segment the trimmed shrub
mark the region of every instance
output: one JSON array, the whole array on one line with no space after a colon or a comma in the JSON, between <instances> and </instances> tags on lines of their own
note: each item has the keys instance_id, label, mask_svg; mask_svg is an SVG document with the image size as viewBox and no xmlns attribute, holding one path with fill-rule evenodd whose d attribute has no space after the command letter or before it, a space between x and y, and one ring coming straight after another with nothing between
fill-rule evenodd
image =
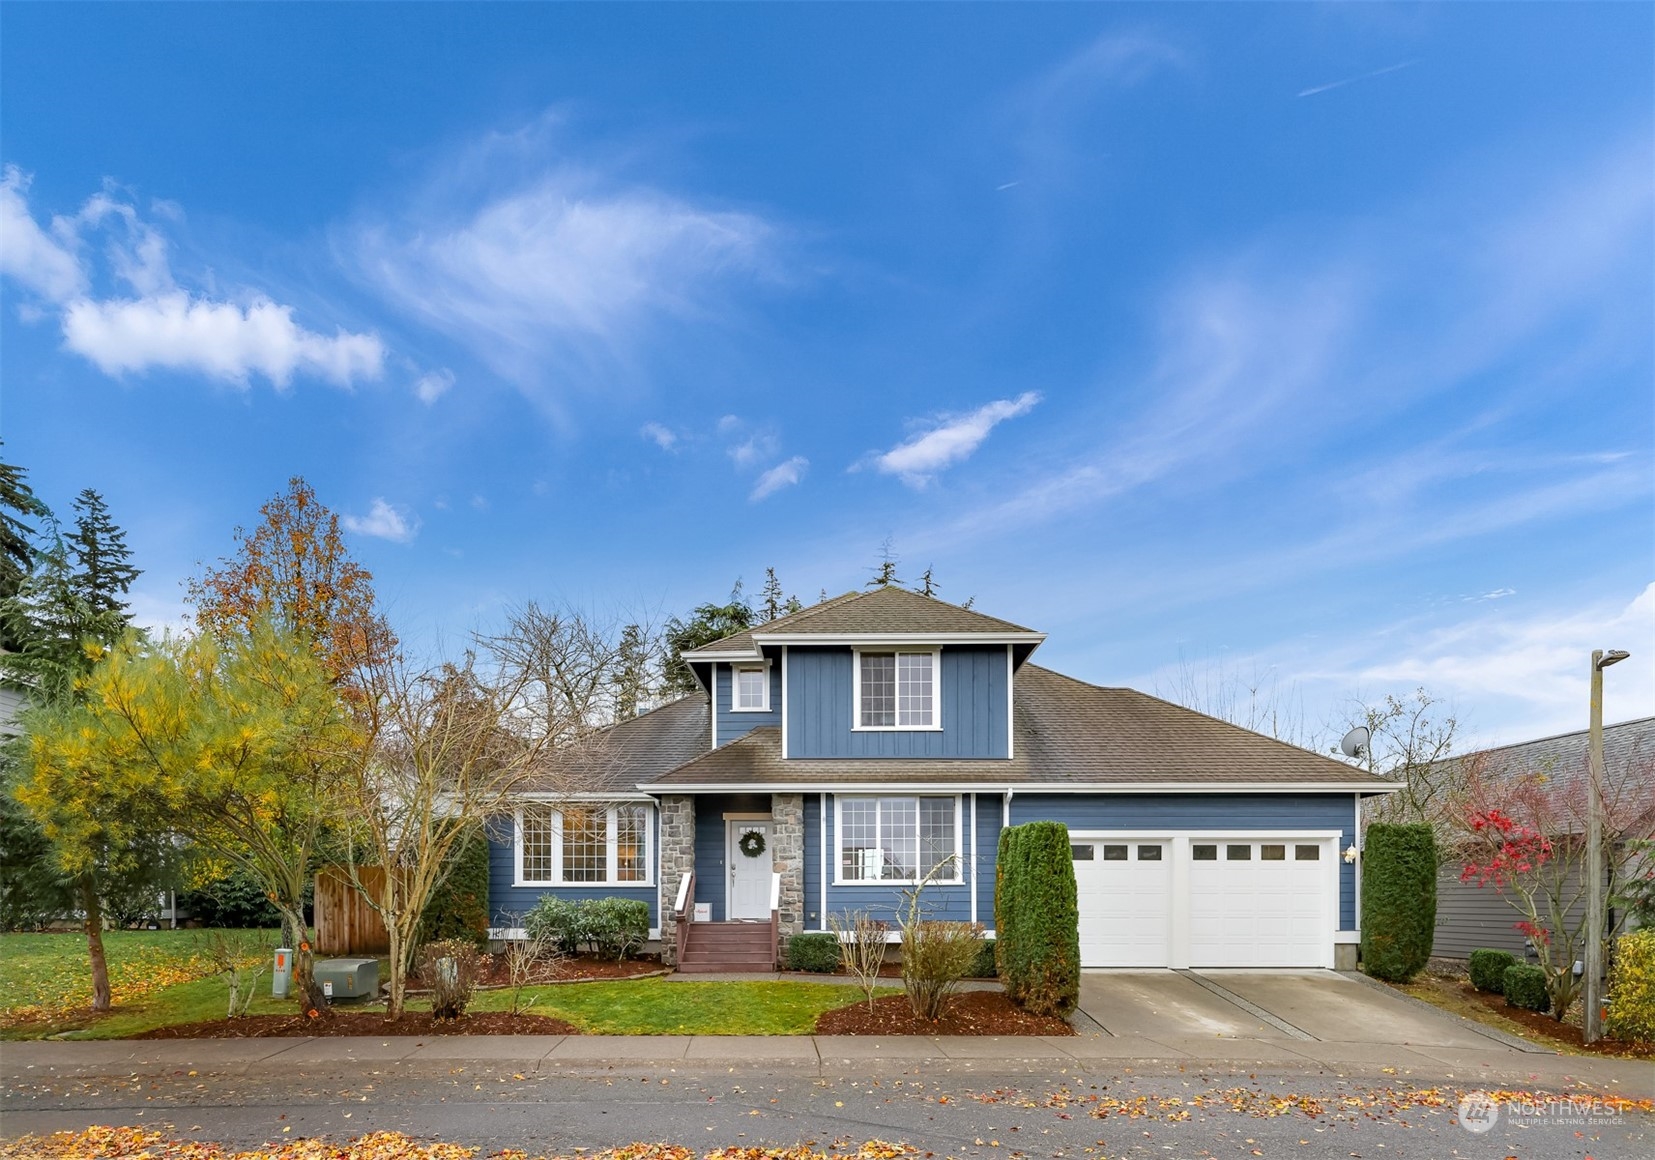
<instances>
[{"instance_id":1,"label":"trimmed shrub","mask_svg":"<svg viewBox=\"0 0 1655 1160\"><path fill-rule=\"evenodd\" d=\"M580 903L550 894L542 896L524 917L525 932L533 939L551 942L564 954L577 954L585 938Z\"/></svg>"},{"instance_id":2,"label":"trimmed shrub","mask_svg":"<svg viewBox=\"0 0 1655 1160\"><path fill-rule=\"evenodd\" d=\"M1509 1005L1545 1014L1551 1007L1546 972L1538 966L1522 963L1517 963L1507 968L1503 976L1503 993Z\"/></svg>"},{"instance_id":3,"label":"trimmed shrub","mask_svg":"<svg viewBox=\"0 0 1655 1160\"><path fill-rule=\"evenodd\" d=\"M1424 823L1393 824L1375 822L1367 831L1362 883L1361 948L1365 973L1390 982L1407 982L1428 962L1433 942L1436 913L1437 856L1432 828Z\"/></svg>"},{"instance_id":4,"label":"trimmed shrub","mask_svg":"<svg viewBox=\"0 0 1655 1160\"><path fill-rule=\"evenodd\" d=\"M1014 872L1008 873L1011 866L1020 859L1021 830L1017 827L1007 827L1001 830L998 845L995 872L996 883L994 905L996 932L996 974L1004 980L1006 973L1006 966L1003 960L1003 948L1008 940L1015 940L1016 913L1018 909L1014 895L1020 876Z\"/></svg>"},{"instance_id":5,"label":"trimmed shrub","mask_svg":"<svg viewBox=\"0 0 1655 1160\"><path fill-rule=\"evenodd\" d=\"M933 1023L939 1018L947 998L971 970L978 957L981 929L977 924L932 920L919 920L906 923L902 929L901 968L904 987L913 1012L919 1018Z\"/></svg>"},{"instance_id":6,"label":"trimmed shrub","mask_svg":"<svg viewBox=\"0 0 1655 1160\"><path fill-rule=\"evenodd\" d=\"M486 945L489 925L489 845L480 826L466 840L455 857L445 880L432 894L421 916L419 940L464 939L479 947Z\"/></svg>"},{"instance_id":7,"label":"trimmed shrub","mask_svg":"<svg viewBox=\"0 0 1655 1160\"><path fill-rule=\"evenodd\" d=\"M992 938L981 939L977 956L969 974L970 978L985 979L995 978L997 974L996 953L996 940Z\"/></svg>"},{"instance_id":8,"label":"trimmed shrub","mask_svg":"<svg viewBox=\"0 0 1655 1160\"><path fill-rule=\"evenodd\" d=\"M647 942L649 926L648 904L642 900L617 897L607 897L578 904L584 936L596 954L620 960L636 955Z\"/></svg>"},{"instance_id":9,"label":"trimmed shrub","mask_svg":"<svg viewBox=\"0 0 1655 1160\"><path fill-rule=\"evenodd\" d=\"M1655 1044L1655 927L1636 930L1621 937L1616 942L1615 959L1609 982L1608 1010L1604 1025L1608 1034L1624 1042L1638 1044Z\"/></svg>"},{"instance_id":10,"label":"trimmed shrub","mask_svg":"<svg viewBox=\"0 0 1655 1160\"><path fill-rule=\"evenodd\" d=\"M786 957L787 967L792 970L819 973L832 973L838 969L840 961L840 944L837 936L830 932L813 932L793 935L789 940Z\"/></svg>"},{"instance_id":11,"label":"trimmed shrub","mask_svg":"<svg viewBox=\"0 0 1655 1160\"><path fill-rule=\"evenodd\" d=\"M1480 992L1503 993L1504 975L1507 968L1517 963L1516 957L1510 953L1502 950L1484 948L1471 951L1468 963L1469 978L1474 988Z\"/></svg>"},{"instance_id":12,"label":"trimmed shrub","mask_svg":"<svg viewBox=\"0 0 1655 1160\"><path fill-rule=\"evenodd\" d=\"M475 994L479 969L479 957L476 947L467 940L453 939L428 942L422 949L419 960L419 977L432 994L432 1015L439 1020L455 1020L464 1014Z\"/></svg>"},{"instance_id":13,"label":"trimmed shrub","mask_svg":"<svg viewBox=\"0 0 1655 1160\"><path fill-rule=\"evenodd\" d=\"M1066 1016L1079 1001L1079 956L1077 892L1068 830L1062 822L1040 821L1013 828L1023 832L1009 842L1009 857L997 869L996 926L998 963L1008 998L1033 1014ZM1002 838L1001 850L1006 852L1008 843Z\"/></svg>"}]
</instances>

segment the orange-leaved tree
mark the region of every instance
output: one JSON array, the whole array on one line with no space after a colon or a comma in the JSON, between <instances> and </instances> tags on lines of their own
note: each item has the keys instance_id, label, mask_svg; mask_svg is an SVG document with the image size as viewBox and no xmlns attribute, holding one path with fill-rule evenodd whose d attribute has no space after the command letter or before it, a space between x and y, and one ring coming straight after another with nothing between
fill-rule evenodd
<instances>
[{"instance_id":1,"label":"orange-leaved tree","mask_svg":"<svg viewBox=\"0 0 1655 1160\"><path fill-rule=\"evenodd\" d=\"M261 505L262 521L252 530L236 528L237 552L188 582L187 593L200 627L219 640L268 620L311 642L335 681L348 683L362 666L382 661L395 650L397 641L377 605L370 572L350 556L341 533L339 517L317 499L314 489L300 476L290 478L287 490Z\"/></svg>"}]
</instances>

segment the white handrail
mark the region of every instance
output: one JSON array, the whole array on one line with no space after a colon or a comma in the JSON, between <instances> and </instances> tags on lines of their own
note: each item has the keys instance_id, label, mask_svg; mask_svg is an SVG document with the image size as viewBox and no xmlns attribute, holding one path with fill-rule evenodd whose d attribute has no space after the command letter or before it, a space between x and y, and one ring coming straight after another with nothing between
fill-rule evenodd
<instances>
[{"instance_id":1,"label":"white handrail","mask_svg":"<svg viewBox=\"0 0 1655 1160\"><path fill-rule=\"evenodd\" d=\"M774 912L779 910L782 876L781 872L773 872L770 896L770 910Z\"/></svg>"},{"instance_id":2,"label":"white handrail","mask_svg":"<svg viewBox=\"0 0 1655 1160\"><path fill-rule=\"evenodd\" d=\"M675 913L681 915L685 912L691 884L692 872L687 871L682 874L676 897L675 908Z\"/></svg>"}]
</instances>

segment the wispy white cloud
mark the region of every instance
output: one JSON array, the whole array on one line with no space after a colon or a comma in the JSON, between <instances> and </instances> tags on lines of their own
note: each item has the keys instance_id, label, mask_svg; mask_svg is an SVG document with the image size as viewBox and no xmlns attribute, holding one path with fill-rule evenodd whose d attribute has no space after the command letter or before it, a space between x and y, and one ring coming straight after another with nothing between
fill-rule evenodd
<instances>
[{"instance_id":1,"label":"wispy white cloud","mask_svg":"<svg viewBox=\"0 0 1655 1160\"><path fill-rule=\"evenodd\" d=\"M59 315L65 347L113 376L159 369L189 372L245 387L256 374L282 389L297 375L315 376L343 387L381 375L386 351L377 335L337 330L331 337L308 329L295 320L294 309L254 290L238 300L200 296L176 286L165 236L110 188L90 198L76 215L54 217L49 233L37 224L27 204L28 178L10 166L0 182L0 272L29 290ZM86 252L92 237L102 242L110 280L126 286L128 293L99 296L92 290L97 272Z\"/></svg>"},{"instance_id":2,"label":"wispy white cloud","mask_svg":"<svg viewBox=\"0 0 1655 1160\"><path fill-rule=\"evenodd\" d=\"M341 521L347 530L356 534L379 538L400 543L411 542L418 533L421 523L418 517L404 506L392 504L380 497L374 497L366 515L343 514Z\"/></svg>"},{"instance_id":3,"label":"wispy white cloud","mask_svg":"<svg viewBox=\"0 0 1655 1160\"><path fill-rule=\"evenodd\" d=\"M722 317L729 287L773 273L779 228L756 213L725 207L625 176L620 165L576 161L558 138L559 126L548 122L518 133L491 136L450 169L466 176L436 178L397 214L368 217L349 235L344 247L371 287L398 308L463 342L491 368L541 401L552 402L567 389L568 366L629 365L657 325L670 321L706 321Z\"/></svg>"},{"instance_id":4,"label":"wispy white cloud","mask_svg":"<svg viewBox=\"0 0 1655 1160\"><path fill-rule=\"evenodd\" d=\"M640 431L641 436L653 442L663 451L670 451L674 449L679 440L678 435L663 424L653 421L644 424Z\"/></svg>"},{"instance_id":5,"label":"wispy white cloud","mask_svg":"<svg viewBox=\"0 0 1655 1160\"><path fill-rule=\"evenodd\" d=\"M809 460L802 456L795 456L763 472L758 478L749 496L750 501L755 502L762 500L782 488L795 485L802 481L809 464Z\"/></svg>"},{"instance_id":6,"label":"wispy white cloud","mask_svg":"<svg viewBox=\"0 0 1655 1160\"><path fill-rule=\"evenodd\" d=\"M57 303L73 298L85 291L86 278L75 250L75 241L71 223L60 217L50 232L41 228L30 212L27 201L30 178L15 166L7 165L0 179L0 274L12 279L32 293L49 302Z\"/></svg>"},{"instance_id":7,"label":"wispy white cloud","mask_svg":"<svg viewBox=\"0 0 1655 1160\"><path fill-rule=\"evenodd\" d=\"M456 381L455 375L448 368L441 368L422 375L414 384L414 391L417 398L422 402L429 405L434 403L451 389Z\"/></svg>"},{"instance_id":8,"label":"wispy white cloud","mask_svg":"<svg viewBox=\"0 0 1655 1160\"><path fill-rule=\"evenodd\" d=\"M971 456L1000 422L1026 414L1042 400L1039 392L1029 391L1011 399L997 400L967 413L943 416L932 425L890 450L875 454L866 461L883 473L896 475L909 486L923 487L941 471Z\"/></svg>"},{"instance_id":9,"label":"wispy white cloud","mask_svg":"<svg viewBox=\"0 0 1655 1160\"><path fill-rule=\"evenodd\" d=\"M1296 94L1296 98L1308 97L1406 69L1420 62L1416 59L1401 62L1375 70L1327 83L1303 89Z\"/></svg>"}]
</instances>

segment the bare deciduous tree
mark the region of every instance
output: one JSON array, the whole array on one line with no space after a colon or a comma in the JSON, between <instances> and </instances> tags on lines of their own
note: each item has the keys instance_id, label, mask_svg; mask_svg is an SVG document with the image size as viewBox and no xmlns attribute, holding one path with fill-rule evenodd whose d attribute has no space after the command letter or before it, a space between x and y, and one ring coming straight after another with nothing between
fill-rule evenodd
<instances>
[{"instance_id":1,"label":"bare deciduous tree","mask_svg":"<svg viewBox=\"0 0 1655 1160\"><path fill-rule=\"evenodd\" d=\"M1323 731L1307 725L1302 694L1295 683L1283 686L1274 668L1260 671L1256 666L1246 673L1231 668L1222 658L1195 664L1181 654L1177 671L1169 685L1157 684L1156 695L1208 715L1288 743L1311 749L1320 749Z\"/></svg>"}]
</instances>

